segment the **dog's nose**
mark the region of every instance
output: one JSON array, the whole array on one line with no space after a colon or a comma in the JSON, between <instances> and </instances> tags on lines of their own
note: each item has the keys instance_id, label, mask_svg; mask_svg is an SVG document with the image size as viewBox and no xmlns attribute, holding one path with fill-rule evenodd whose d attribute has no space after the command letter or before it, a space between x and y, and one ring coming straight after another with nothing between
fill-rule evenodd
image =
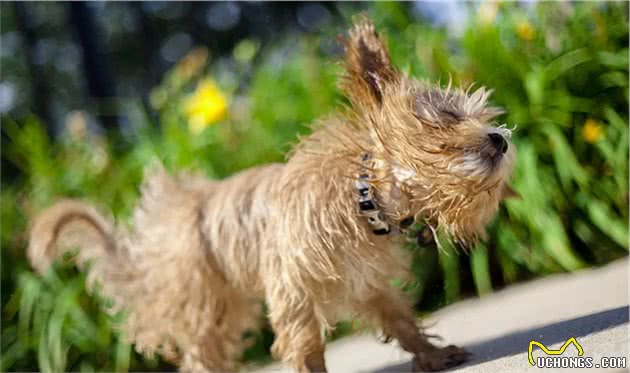
<instances>
[{"instance_id":1,"label":"dog's nose","mask_svg":"<svg viewBox=\"0 0 630 373\"><path fill-rule=\"evenodd\" d=\"M505 154L508 148L508 144L506 140L501 134L495 133L489 133L488 136L491 142L495 148Z\"/></svg>"}]
</instances>

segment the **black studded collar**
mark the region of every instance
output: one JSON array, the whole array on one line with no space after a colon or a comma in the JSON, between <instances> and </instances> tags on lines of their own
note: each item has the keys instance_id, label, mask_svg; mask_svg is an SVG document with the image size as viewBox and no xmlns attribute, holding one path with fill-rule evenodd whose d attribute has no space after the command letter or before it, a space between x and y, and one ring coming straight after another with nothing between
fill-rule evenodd
<instances>
[{"instance_id":1,"label":"black studded collar","mask_svg":"<svg viewBox=\"0 0 630 373\"><path fill-rule=\"evenodd\" d=\"M381 210L379 209L373 189L370 184L370 175L368 170L372 168L367 166L367 162L371 159L370 153L365 153L360 157L363 165L355 183L355 187L358 193L358 207L360 215L366 217L368 224L372 227L372 232L376 235L385 235L392 232L392 228L385 218ZM414 217L410 216L402 220L399 224L398 230L403 231L411 226L414 222Z\"/></svg>"}]
</instances>

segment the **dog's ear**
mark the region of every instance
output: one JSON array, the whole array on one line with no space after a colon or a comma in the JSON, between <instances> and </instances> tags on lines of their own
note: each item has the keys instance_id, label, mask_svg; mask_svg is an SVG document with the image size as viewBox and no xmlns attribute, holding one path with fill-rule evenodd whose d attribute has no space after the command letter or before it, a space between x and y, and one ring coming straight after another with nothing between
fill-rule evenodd
<instances>
[{"instance_id":1,"label":"dog's ear","mask_svg":"<svg viewBox=\"0 0 630 373\"><path fill-rule=\"evenodd\" d=\"M399 79L399 73L391 64L389 53L386 44L376 31L372 22L364 13L354 19L354 26L350 29L348 38L341 37L341 41L345 47L345 59L346 75L342 81L341 86L347 98L355 105L381 105L385 87Z\"/></svg>"}]
</instances>

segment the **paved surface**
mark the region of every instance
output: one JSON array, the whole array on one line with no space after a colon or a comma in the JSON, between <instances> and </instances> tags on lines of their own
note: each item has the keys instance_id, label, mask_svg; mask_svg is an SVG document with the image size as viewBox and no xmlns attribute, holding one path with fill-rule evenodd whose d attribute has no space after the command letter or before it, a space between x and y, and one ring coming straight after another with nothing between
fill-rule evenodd
<instances>
[{"instance_id":1,"label":"paved surface","mask_svg":"<svg viewBox=\"0 0 630 373\"><path fill-rule=\"evenodd\" d=\"M465 372L535 372L540 370L528 365L527 352L530 339L535 339L551 349L559 349L569 337L575 337L584 349L584 356L593 357L596 364L602 356L622 356L630 360L629 353L628 263L627 258L598 269L586 270L571 274L554 275L527 283L513 286L481 298L462 301L434 313L427 321L428 325L435 324L428 331L442 336L445 344L455 344L463 346L473 353L473 357L468 363L450 371ZM394 344L380 344L372 335L362 335L342 339L327 345L326 358L330 373L373 372L409 372L411 367L411 356ZM289 371L278 363L263 368L259 371ZM577 356L577 350L570 345L563 356ZM625 369L610 369L606 371L619 372L629 371L627 364ZM544 356L536 346L534 356ZM585 371L586 369L565 369L565 371Z\"/></svg>"}]
</instances>

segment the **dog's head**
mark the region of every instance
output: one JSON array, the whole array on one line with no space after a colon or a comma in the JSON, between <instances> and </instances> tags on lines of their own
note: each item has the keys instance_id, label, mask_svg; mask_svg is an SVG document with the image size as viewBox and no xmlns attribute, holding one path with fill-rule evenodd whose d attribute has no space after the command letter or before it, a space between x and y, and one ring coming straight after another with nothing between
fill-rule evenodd
<instances>
[{"instance_id":1,"label":"dog's head","mask_svg":"<svg viewBox=\"0 0 630 373\"><path fill-rule=\"evenodd\" d=\"M386 164L395 180L410 197L409 212L418 218L444 230L457 241L471 243L483 235L486 224L497 211L499 203L511 190L507 184L515 156L515 146L510 142L511 131L503 126L495 126L493 119L503 111L486 103L490 92L482 87L474 91L440 87L412 79L402 74L391 64L387 46L366 17L360 17L343 41L346 48L346 72L341 85L346 96L350 101L359 125L369 130L374 153Z\"/></svg>"}]
</instances>

